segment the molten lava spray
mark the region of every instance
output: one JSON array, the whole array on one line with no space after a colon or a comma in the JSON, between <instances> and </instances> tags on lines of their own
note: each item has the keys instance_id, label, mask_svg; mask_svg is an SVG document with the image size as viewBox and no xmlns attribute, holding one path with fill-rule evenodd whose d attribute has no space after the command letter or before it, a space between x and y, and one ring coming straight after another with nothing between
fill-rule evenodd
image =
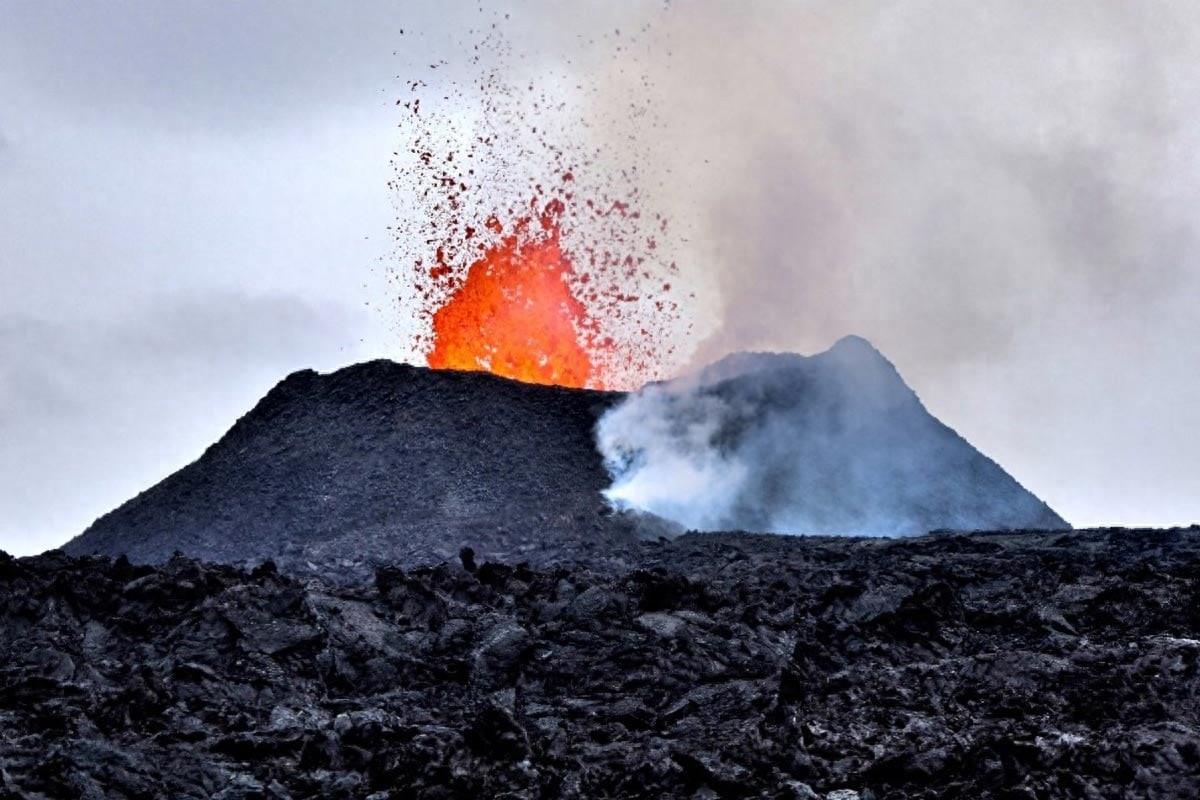
<instances>
[{"instance_id":1,"label":"molten lava spray","mask_svg":"<svg viewBox=\"0 0 1200 800\"><path fill-rule=\"evenodd\" d=\"M428 80L412 79L396 105L403 108L405 145L394 154L392 187L400 197L395 235L399 305L413 321L410 347L435 368L485 371L527 382L589 388L635 388L671 369L681 326L680 306L673 292L678 272L673 256L681 242L662 213L643 213L641 188L646 174L633 147L630 154L609 152L594 137L581 107L555 91L577 83L578 76L545 74L540 80L523 80L497 20L483 40L462 49L472 54L464 66L474 77L466 82L430 73ZM630 116L650 125L654 114L648 98L642 107L631 98ZM626 65L628 52L616 50L613 57Z\"/></svg>"},{"instance_id":2,"label":"molten lava spray","mask_svg":"<svg viewBox=\"0 0 1200 800\"><path fill-rule=\"evenodd\" d=\"M593 373L592 359L580 338L589 324L585 307L572 293L571 282L576 273L561 247L558 227L553 222L542 238L524 242L517 232L505 237L470 266L464 282L432 316L433 345L427 357L429 366L440 369L483 370L525 382L580 387L602 387L602 382Z\"/></svg>"}]
</instances>

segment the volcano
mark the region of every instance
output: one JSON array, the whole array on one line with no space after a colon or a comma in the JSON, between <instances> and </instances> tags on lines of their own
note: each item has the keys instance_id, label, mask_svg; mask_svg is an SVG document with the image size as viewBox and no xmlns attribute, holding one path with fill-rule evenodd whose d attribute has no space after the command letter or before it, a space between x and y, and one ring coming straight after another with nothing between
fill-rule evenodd
<instances>
[{"instance_id":1,"label":"volcano","mask_svg":"<svg viewBox=\"0 0 1200 800\"><path fill-rule=\"evenodd\" d=\"M484 373L435 370L374 360L324 375L302 370L285 378L197 460L103 517L63 548L70 554L126 555L135 562L162 563L175 553L225 563L275 559L283 566L313 564L427 563L451 558L467 545L484 557L543 562L568 558L572 552L620 553L622 543L665 528L650 516L614 513L604 494L613 480L596 446L596 423L624 401L636 402L641 395L527 384ZM851 398L860 429L876 443L869 460L830 447L792 454L803 470L761 476L770 480L825 475L820 508L852 507L855 512L824 517L862 525L859 533L873 533L866 485L904 479L907 489L886 510L921 528L1068 528L1062 519L993 462L927 412L887 360L856 338L813 357L746 355L726 359L708 370L719 392L760 403L763 411L782 402L807 425L845 426L824 410L833 400ZM744 515L728 521L761 530L771 519ZM820 529L822 517L810 515L817 526L797 533L855 533L837 526Z\"/></svg>"}]
</instances>

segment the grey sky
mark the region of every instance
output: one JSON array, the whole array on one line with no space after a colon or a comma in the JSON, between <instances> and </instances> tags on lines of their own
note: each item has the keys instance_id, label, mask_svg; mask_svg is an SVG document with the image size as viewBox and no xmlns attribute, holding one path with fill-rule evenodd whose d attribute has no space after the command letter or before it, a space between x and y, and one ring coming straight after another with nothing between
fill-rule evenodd
<instances>
[{"instance_id":1,"label":"grey sky","mask_svg":"<svg viewBox=\"0 0 1200 800\"><path fill-rule=\"evenodd\" d=\"M331 369L388 346L386 321L363 304L380 300L371 267L383 250L391 211L385 183L394 122L384 91L391 87L400 17L390 5L331 24L328 11L284 3L221 7L204 3L3 3L0 31L0 513L0 548L26 554L64 541L97 516L195 457L284 373L307 366Z\"/></svg>"},{"instance_id":2,"label":"grey sky","mask_svg":"<svg viewBox=\"0 0 1200 800\"><path fill-rule=\"evenodd\" d=\"M742 348L820 350L847 332L866 336L891 358L930 407L1074 523L1168 524L1200 521L1200 316L1199 312L1200 178L1200 8L1190 2L764 2L511 3L510 35L533 60L574 63L600 89L590 109L623 142L619 109L642 72L653 77L662 127L638 143L672 179L651 194L693 235L682 273L695 287L699 359ZM327 369L372 356L412 357L389 319L377 260L389 252L388 159L397 142L396 77L416 64L454 56L467 27L492 20L472 3L0 2L0 549L27 554L64 541L108 509L195 457L286 372L303 367ZM595 33L652 26L620 60Z\"/></svg>"}]
</instances>

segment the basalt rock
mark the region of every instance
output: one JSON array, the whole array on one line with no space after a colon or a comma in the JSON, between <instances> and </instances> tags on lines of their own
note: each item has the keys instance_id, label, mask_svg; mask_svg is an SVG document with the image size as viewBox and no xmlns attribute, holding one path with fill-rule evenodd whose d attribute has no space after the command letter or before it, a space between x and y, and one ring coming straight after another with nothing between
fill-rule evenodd
<instances>
[{"instance_id":1,"label":"basalt rock","mask_svg":"<svg viewBox=\"0 0 1200 800\"><path fill-rule=\"evenodd\" d=\"M427 567L390 566L360 585L293 578L267 564L251 571L176 557L156 567L99 557L0 558L0 796L18 798L825 798L1056 798L1195 797L1200 781L1200 530L939 535L899 541L702 534L631 546L622 565L604 559L541 567L455 558Z\"/></svg>"}]
</instances>

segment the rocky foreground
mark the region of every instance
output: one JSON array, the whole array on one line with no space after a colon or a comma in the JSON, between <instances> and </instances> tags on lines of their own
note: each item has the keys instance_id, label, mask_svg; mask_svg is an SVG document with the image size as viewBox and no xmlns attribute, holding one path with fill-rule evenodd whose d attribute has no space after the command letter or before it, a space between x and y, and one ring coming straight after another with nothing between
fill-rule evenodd
<instances>
[{"instance_id":1,"label":"rocky foreground","mask_svg":"<svg viewBox=\"0 0 1200 800\"><path fill-rule=\"evenodd\" d=\"M537 567L462 560L420 569L379 568L373 583L348 585L288 577L268 564L249 571L177 558L158 568L54 553L31 559L0 558L0 797L111 798L686 798L1196 797L1200 784L1200 528L1184 530L935 536L893 541L711 535L638 545L603 560Z\"/></svg>"}]
</instances>

